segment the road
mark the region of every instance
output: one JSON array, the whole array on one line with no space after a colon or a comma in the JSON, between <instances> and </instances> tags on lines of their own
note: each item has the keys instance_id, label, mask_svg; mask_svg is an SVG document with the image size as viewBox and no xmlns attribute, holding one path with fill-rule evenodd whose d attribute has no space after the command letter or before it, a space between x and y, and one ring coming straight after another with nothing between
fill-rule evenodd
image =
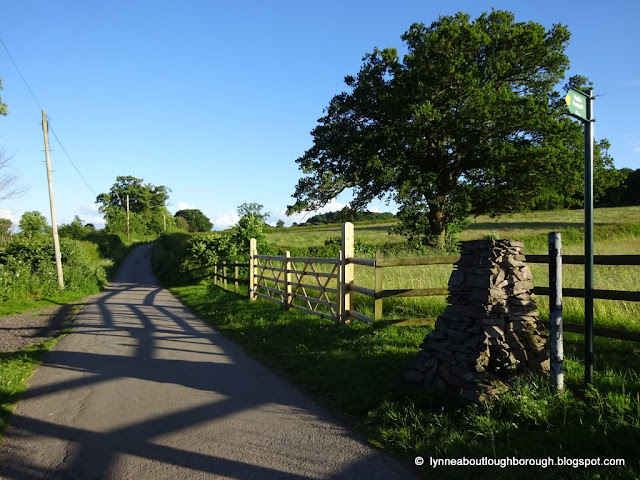
<instances>
[{"instance_id":1,"label":"road","mask_svg":"<svg viewBox=\"0 0 640 480\"><path fill-rule=\"evenodd\" d=\"M415 479L414 467L399 462L370 447L289 384L245 354L243 350L201 320L158 284L151 270L151 245L136 248L126 259L114 280L103 293L90 298L73 323L74 332L60 340L31 378L29 387L15 411L0 451L0 478L13 479L285 479Z\"/></svg>"}]
</instances>

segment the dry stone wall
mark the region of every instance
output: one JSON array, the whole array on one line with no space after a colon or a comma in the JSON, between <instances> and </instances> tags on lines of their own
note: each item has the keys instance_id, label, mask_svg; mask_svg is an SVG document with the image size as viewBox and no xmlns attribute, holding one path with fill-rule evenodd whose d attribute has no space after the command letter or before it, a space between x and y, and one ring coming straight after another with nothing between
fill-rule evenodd
<instances>
[{"instance_id":1,"label":"dry stone wall","mask_svg":"<svg viewBox=\"0 0 640 480\"><path fill-rule=\"evenodd\" d=\"M527 265L522 243L508 240L480 240L461 243L461 259L456 263L449 282L448 306L443 314L437 319L434 330L426 336L406 375L407 380L421 383L426 387L438 390L447 390L465 400L481 402L507 388L505 381L514 375L528 372L537 374L549 372L548 334L539 320L535 301L531 292L533 288L531 271Z\"/></svg>"}]
</instances>

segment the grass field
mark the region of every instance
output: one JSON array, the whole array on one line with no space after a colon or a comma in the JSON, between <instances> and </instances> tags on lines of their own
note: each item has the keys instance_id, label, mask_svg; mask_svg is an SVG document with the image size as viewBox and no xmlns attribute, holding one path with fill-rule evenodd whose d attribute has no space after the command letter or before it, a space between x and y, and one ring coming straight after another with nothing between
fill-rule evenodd
<instances>
[{"instance_id":1,"label":"grass field","mask_svg":"<svg viewBox=\"0 0 640 480\"><path fill-rule=\"evenodd\" d=\"M596 337L597 366L595 374L595 388L582 392L582 338L578 335L565 335L565 375L567 391L559 397L551 393L546 379L522 378L500 400L483 406L458 404L405 383L402 376L430 327L399 328L387 325L370 326L358 322L338 327L325 320L295 311L283 312L278 304L261 300L253 301L204 284L171 289L188 305L257 358L294 382L344 420L367 435L370 442L399 456L402 461L411 463L416 456L443 458L515 457L520 458L623 458L627 466L606 469L540 468L450 467L433 470L423 466L424 478L459 479L549 479L553 478L636 479L640 474L638 448L640 438L640 344Z\"/></svg>"},{"instance_id":2,"label":"grass field","mask_svg":"<svg viewBox=\"0 0 640 480\"><path fill-rule=\"evenodd\" d=\"M562 210L560 211L533 212L503 216L496 219L486 216L472 217L470 226L458 236L460 240L469 240L482 238L489 235L499 238L520 239L555 231L570 229L582 229L584 217L584 210ZM284 247L317 246L322 245L327 238L340 236L340 225L335 224L324 226L299 227L270 230L267 235L268 239L277 245ZM640 226L640 206L634 207L598 208L594 210L594 222L596 227L606 227L629 224ZM386 222L385 224L355 225L356 239L370 243L390 243L403 242L405 237L388 233L395 224ZM536 251L545 243L532 250L526 250L530 254L543 252ZM637 248L636 252L640 252L640 239L638 239ZM596 246L596 253L605 253L598 251Z\"/></svg>"},{"instance_id":3,"label":"grass field","mask_svg":"<svg viewBox=\"0 0 640 480\"><path fill-rule=\"evenodd\" d=\"M551 231L563 231L563 253L568 254L584 254L584 246L581 229L584 214L582 210L537 212L507 216L496 219L481 216L473 219L470 227L459 235L461 240L479 239L488 237L524 240L526 254L545 254L547 250L547 234ZM598 208L594 213L596 229L595 253L609 255L640 254L640 207ZM384 269L383 288L393 289L410 288L434 288L446 286L453 267L446 265L398 267ZM595 325L640 331L640 303L596 299L594 303ZM384 300L384 320L427 317L435 317L443 311L446 305L444 296L424 298L393 298ZM283 248L292 248L307 245L322 245L326 239L340 235L340 225L304 227L286 229L274 229L268 233L268 239ZM600 289L640 291L640 266L603 266L597 265L594 274L594 287ZM364 242L378 244L404 241L403 237L387 234L394 224L355 225L355 239ZM563 287L584 288L584 267L577 265L564 265L563 270ZM571 323L582 323L584 316L583 299L564 298L564 319ZM373 289L375 280L374 269L370 267L356 266L355 284ZM541 264L530 264L536 286L548 286L548 266ZM355 310L369 316L373 316L373 299L355 293ZM548 319L548 297L538 296L538 303L542 319ZM413 256L409 250L404 255Z\"/></svg>"},{"instance_id":4,"label":"grass field","mask_svg":"<svg viewBox=\"0 0 640 480\"><path fill-rule=\"evenodd\" d=\"M172 289L186 303L253 355L296 383L350 424L367 435L370 442L399 456L403 461L410 462L417 456L440 458L610 458L625 459L625 466L608 468L534 467L452 467L433 469L423 466L424 478L463 479L542 479L569 478L592 479L640 479L640 343L596 337L594 386L584 389L583 335L565 333L565 392L561 395L552 394L547 379L526 377L514 381L509 392L487 405L462 405L403 382L404 372L430 327L396 327L386 324L366 325L356 321L336 328L331 322L295 311L283 312L279 305L262 300L252 302L205 283ZM499 219L479 218L460 238L465 239L496 237L523 239L528 253L545 253L547 232L560 229L565 239L565 253L582 254L581 211L565 212L545 212ZM640 207L596 210L596 254L640 254ZM452 266L426 266L385 268L383 288L440 287L447 285ZM596 324L640 331L640 304L596 300ZM445 309L445 297L384 300L385 318L434 317ZM341 234L337 226L285 229L269 232L269 240L287 248L324 244L325 239ZM596 267L596 288L640 291L640 267ZM380 244L395 239L386 235L391 225L356 225L356 240ZM565 298L564 320L580 323L583 317L582 300ZM583 273L579 266L564 266L565 286L582 287ZM356 266L356 284L373 288L373 268ZM547 285L547 266L532 264L535 285ZM356 295L356 310L369 315L373 313L373 300ZM537 297L542 319L546 319L547 298Z\"/></svg>"}]
</instances>

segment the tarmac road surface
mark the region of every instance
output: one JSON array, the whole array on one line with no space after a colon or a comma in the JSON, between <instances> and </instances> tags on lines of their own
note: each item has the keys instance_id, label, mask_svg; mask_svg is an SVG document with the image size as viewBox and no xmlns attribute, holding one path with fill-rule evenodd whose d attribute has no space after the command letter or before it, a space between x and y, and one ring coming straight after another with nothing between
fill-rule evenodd
<instances>
[{"instance_id":1,"label":"tarmac road surface","mask_svg":"<svg viewBox=\"0 0 640 480\"><path fill-rule=\"evenodd\" d=\"M29 387L14 412L0 451L0 478L13 479L283 479L417 479L414 466L397 461L372 448L287 383L246 355L241 349L202 321L159 285L151 271L151 245L135 249L124 262L116 278L103 293L90 298L74 322L74 332L60 340L31 378Z\"/></svg>"}]
</instances>

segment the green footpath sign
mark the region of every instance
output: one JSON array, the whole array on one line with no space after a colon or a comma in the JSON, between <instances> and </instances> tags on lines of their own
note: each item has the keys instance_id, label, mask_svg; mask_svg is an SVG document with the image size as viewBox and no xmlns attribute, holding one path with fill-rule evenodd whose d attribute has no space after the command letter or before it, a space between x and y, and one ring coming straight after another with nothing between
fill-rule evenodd
<instances>
[{"instance_id":1,"label":"green footpath sign","mask_svg":"<svg viewBox=\"0 0 640 480\"><path fill-rule=\"evenodd\" d=\"M588 96L585 94L574 89L570 89L567 94L565 98L566 103L569 111L571 115L581 120L586 121L590 121L587 117L587 106Z\"/></svg>"}]
</instances>

